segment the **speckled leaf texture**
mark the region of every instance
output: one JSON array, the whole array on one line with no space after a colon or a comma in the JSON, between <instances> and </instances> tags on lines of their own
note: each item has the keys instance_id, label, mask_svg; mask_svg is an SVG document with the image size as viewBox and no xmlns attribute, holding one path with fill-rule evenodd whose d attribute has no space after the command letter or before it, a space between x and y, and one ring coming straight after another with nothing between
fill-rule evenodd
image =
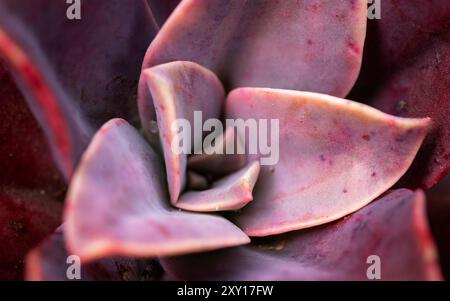
<instances>
[{"instance_id":1,"label":"speckled leaf texture","mask_svg":"<svg viewBox=\"0 0 450 301\"><path fill-rule=\"evenodd\" d=\"M11 75L7 70L5 65L0 60L0 154L0 240L3 246L0 250L0 279L13 280L19 280L23 278L24 257L31 248L53 232L61 221L62 205L61 201L65 192L65 182L54 163L42 130L27 106L22 95L16 86Z\"/></svg>"},{"instance_id":2,"label":"speckled leaf texture","mask_svg":"<svg viewBox=\"0 0 450 301\"><path fill-rule=\"evenodd\" d=\"M176 203L182 190L184 189L187 160L187 155L183 153L178 154L173 150L172 142L178 134L178 128L172 127L178 119L188 120L190 125L194 125L194 111L201 112L204 119L219 118L222 109L224 98L224 90L219 80L214 73L197 64L189 62L173 62L144 70L143 74L151 94L148 98L140 98L139 107L145 130L150 136L152 124L157 118L158 132L165 158L170 197L172 202ZM190 144L194 145L202 142L202 137L196 137L192 134ZM149 115L148 111L155 111L158 117Z\"/></svg>"},{"instance_id":3,"label":"speckled leaf texture","mask_svg":"<svg viewBox=\"0 0 450 301\"><path fill-rule=\"evenodd\" d=\"M226 102L226 118L236 118L276 119L280 120L279 138L280 142L279 160L277 164L263 167L255 191L255 200L236 215L235 221L249 236L265 236L318 225L335 220L361 208L392 186L408 168L419 148L429 125L430 119L408 119L396 118L361 104L321 94L272 89L250 88L241 88L231 92ZM262 155L249 155L249 159L254 160Z\"/></svg>"},{"instance_id":4,"label":"speckled leaf texture","mask_svg":"<svg viewBox=\"0 0 450 301\"><path fill-rule=\"evenodd\" d=\"M229 87L249 86L303 90L330 94L341 97L348 93L357 77L360 67L366 27L366 4L365 0L347 1L321 1L315 0L293 1L278 1L264 0L260 1L220 0L215 1L201 0L188 0L182 2L175 10L150 46L145 57L143 67L145 68L172 61L185 60L196 62L216 72ZM141 96L146 98L145 80L141 78L140 89Z\"/></svg>"},{"instance_id":5,"label":"speckled leaf texture","mask_svg":"<svg viewBox=\"0 0 450 301\"><path fill-rule=\"evenodd\" d=\"M381 280L441 280L450 275L450 178L450 139L450 2L446 0L381 0L381 20L368 20L367 0L82 0L80 20L70 20L67 15L68 2L52 0L0 0L0 243L0 280L71 280L66 271L69 258L81 259L81 280L368 280L368 261L374 254L381 259ZM237 120L255 122L259 144L256 149L250 145L251 125L243 132L227 122ZM185 149L175 142L188 122L191 142ZM267 163L267 149L274 160ZM269 144L264 150L262 138ZM213 119L214 125L203 124Z\"/></svg>"},{"instance_id":6,"label":"speckled leaf texture","mask_svg":"<svg viewBox=\"0 0 450 301\"><path fill-rule=\"evenodd\" d=\"M425 215L425 201L423 191L414 192L403 189L391 192L358 212L328 226L294 232L271 239L254 241L250 247L238 247L219 251L162 259L162 265L173 279L184 280L367 280L366 272L367 268L366 260L370 255L377 254L383 258L383 280L437 280L441 278L436 259L436 251L431 238Z\"/></svg>"}]
</instances>

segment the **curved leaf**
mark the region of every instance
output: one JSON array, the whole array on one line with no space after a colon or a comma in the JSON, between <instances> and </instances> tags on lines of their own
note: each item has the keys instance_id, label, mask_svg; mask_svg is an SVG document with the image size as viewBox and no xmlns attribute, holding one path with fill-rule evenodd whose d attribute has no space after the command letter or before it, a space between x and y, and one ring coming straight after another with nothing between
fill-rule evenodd
<instances>
[{"instance_id":1,"label":"curved leaf","mask_svg":"<svg viewBox=\"0 0 450 301\"><path fill-rule=\"evenodd\" d=\"M202 143L202 135L195 136L196 126L200 126L201 132L204 124L196 125L194 120L195 112L201 113L203 121L212 118L219 118L222 111L223 102L225 97L223 88L220 82L212 72L201 66L190 62L172 62L144 70L143 77L151 94L139 100L139 107L142 123L147 134L152 136L152 128L156 118L158 127L160 142L161 140L166 165L167 177L171 202L176 203L186 183L187 153L178 148L176 153L173 147L179 147L179 144L174 144L181 135L178 126L183 126L179 120L183 119L188 121L189 129L188 135L192 144L189 148L189 152L193 150L194 146ZM155 109L157 118L152 113Z\"/></svg>"},{"instance_id":2,"label":"curved leaf","mask_svg":"<svg viewBox=\"0 0 450 301\"><path fill-rule=\"evenodd\" d=\"M249 242L249 238L235 226L223 218L211 215L187 213L171 208L168 204L168 197L166 193L163 168L156 154L134 128L122 119L113 119L104 125L94 137L83 157L70 186L66 201L66 234L69 251L79 256L85 262L102 257L117 255L147 257L154 257L188 253L244 244Z\"/></svg>"},{"instance_id":3,"label":"curved leaf","mask_svg":"<svg viewBox=\"0 0 450 301\"><path fill-rule=\"evenodd\" d=\"M23 264L25 254L42 239L53 231L60 223L62 206L59 202L65 191L65 182L54 163L43 133L26 104L9 73L0 59L0 167L0 240L3 246L0 252L0 280L18 280L23 279Z\"/></svg>"},{"instance_id":4,"label":"curved leaf","mask_svg":"<svg viewBox=\"0 0 450 301\"><path fill-rule=\"evenodd\" d=\"M65 247L64 242L63 225L55 233L30 252L27 257L27 280L36 281L65 281L72 280L95 281L129 281L156 280L160 278L161 272L156 262L143 260L120 258L107 258L84 265L75 258L70 258ZM81 279L69 279L67 275L70 271L69 267L79 267L80 275L72 275L69 273L70 276L79 276Z\"/></svg>"},{"instance_id":5,"label":"curved leaf","mask_svg":"<svg viewBox=\"0 0 450 301\"><path fill-rule=\"evenodd\" d=\"M381 262L381 280L437 280L441 279L434 246L428 227L425 214L425 200L422 191L414 192L402 189L392 192L357 212L332 224L287 234L269 239L263 239L252 243L251 247L239 247L211 252L162 259L161 262L165 270L175 279L190 280L303 280L368 280L367 274L373 263L368 256L377 255Z\"/></svg>"},{"instance_id":6,"label":"curved leaf","mask_svg":"<svg viewBox=\"0 0 450 301\"><path fill-rule=\"evenodd\" d=\"M0 155L0 186L17 187L29 189L43 189L51 191L53 193L60 189L64 186L65 182L54 163L42 130L34 117L30 111L22 95L16 86L12 77L0 59L0 104L1 108L0 113Z\"/></svg>"},{"instance_id":7,"label":"curved leaf","mask_svg":"<svg viewBox=\"0 0 450 301\"><path fill-rule=\"evenodd\" d=\"M263 166L254 191L255 201L246 206L235 218L236 223L250 236L265 236L313 226L333 221L361 208L391 187L408 169L424 138L430 122L430 119L406 119L393 117L362 104L325 95L305 92L256 88L240 88L230 93L226 102L226 118L260 119L279 119L279 162L272 166ZM248 160L255 160L262 155L248 155Z\"/></svg>"},{"instance_id":8,"label":"curved leaf","mask_svg":"<svg viewBox=\"0 0 450 301\"><path fill-rule=\"evenodd\" d=\"M232 88L245 86L293 89L326 93L342 97L346 95L353 85L359 72L366 29L367 3L363 0L325 1L312 0L292 1L186 0L180 3L150 46L144 60L143 68L178 60L194 61L212 70L226 83ZM148 92L145 88L145 79L141 78L139 92L140 97L147 98Z\"/></svg>"},{"instance_id":9,"label":"curved leaf","mask_svg":"<svg viewBox=\"0 0 450 301\"><path fill-rule=\"evenodd\" d=\"M413 165L401 182L402 186L430 188L434 185L450 171L450 121L448 117L450 113L450 78L448 70L450 69L450 2L445 0L382 0L382 18L372 22L368 29L367 51L365 51L362 77L353 94L351 99L363 99L372 105L390 114L405 117L431 117L433 121L433 126Z\"/></svg>"},{"instance_id":10,"label":"curved leaf","mask_svg":"<svg viewBox=\"0 0 450 301\"><path fill-rule=\"evenodd\" d=\"M260 168L260 162L256 161L249 164L241 170L231 174L213 183L212 188L200 191L188 191L182 194L175 206L181 209L192 211L201 212L236 210L242 208L248 203L253 200L252 191L257 180Z\"/></svg>"},{"instance_id":11,"label":"curved leaf","mask_svg":"<svg viewBox=\"0 0 450 301\"><path fill-rule=\"evenodd\" d=\"M43 127L51 143L61 169L66 177L70 176L75 165L93 133L102 124L113 117L123 117L134 123L138 122L135 96L140 67L145 51L157 30L146 1L139 0L128 3L118 0L107 1L103 0L88 1L81 6L81 20L69 20L66 13L69 6L65 1L37 0L31 2L26 0L0 0L0 50L11 67L31 109Z\"/></svg>"}]
</instances>

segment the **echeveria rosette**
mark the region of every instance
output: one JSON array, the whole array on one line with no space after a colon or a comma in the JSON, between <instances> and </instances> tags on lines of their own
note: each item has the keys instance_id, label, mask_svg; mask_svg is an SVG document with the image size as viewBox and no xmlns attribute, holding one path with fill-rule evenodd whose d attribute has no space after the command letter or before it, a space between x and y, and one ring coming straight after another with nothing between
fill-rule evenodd
<instances>
[{"instance_id":1,"label":"echeveria rosette","mask_svg":"<svg viewBox=\"0 0 450 301\"><path fill-rule=\"evenodd\" d=\"M191 23L185 20L185 15L217 21L209 15L223 12L221 4L230 9L224 16L240 24L242 9L268 12L267 3L244 8L242 2L220 2L184 1L176 10L157 36L147 52L141 77L141 91L139 105L145 132L153 135L156 122L167 174L168 195L164 195L164 182L159 181L163 176L155 152L124 120L112 120L105 124L93 139L75 175L67 197L66 219L68 247L85 261L116 255L164 257L227 247L249 243L242 231L251 236L264 236L302 229L336 220L361 208L392 186L408 168L420 146L429 124L428 119L403 119L389 116L363 105L323 94L266 88L243 88L233 90L225 99L224 90L219 78L231 78L242 71L229 70L229 75L216 75L204 66L186 60L185 54L199 55L195 42L189 43L184 38L203 41L213 38L207 45L214 45L223 39L220 34L201 38L195 35L205 33L198 26L203 23L195 19ZM189 191L187 180L187 155L174 153L171 142L177 133L172 125L179 117L194 123L194 111L202 111L205 118L280 119L280 163L271 167L264 167L250 175L250 184L241 193L229 194L229 187L242 182L243 175L236 171L226 183L200 192ZM354 81L361 59L355 52L355 47L362 49L364 35L352 30L364 28L358 21L366 20L362 5L355 19L356 26L346 23L350 30L340 30L337 40L344 49L338 58L333 58L341 72L326 72L330 82L338 82L348 74L350 81ZM221 217L202 214L206 211L222 212L231 209L241 209L230 218L243 230L238 229ZM269 49L266 57L247 67L244 61L235 64L249 68L270 68L266 60L275 57ZM296 50L304 40L304 32L300 31L291 41ZM277 15L295 9L288 4L269 11ZM170 52L167 43L176 51L171 58L161 61L155 58L160 54L166 58ZM180 212L166 207L169 197L172 205L195 213ZM291 88L302 89L299 83L306 84L304 75L301 80L293 80ZM211 50L207 54L220 61L226 50L222 49L218 56ZM338 95L348 93L330 86L328 93ZM231 42L246 45L247 41L227 36ZM330 3L330 7L321 5L321 10L330 13L336 6ZM296 51L294 57L287 56L286 60L303 61ZM347 31L354 34L352 48L348 43ZM348 59L354 62L344 69L339 63ZM204 64L209 67L219 64L206 58ZM176 47L179 38L181 45L193 45L194 49ZM311 91L316 77L310 70ZM414 277L430 277L424 270ZM244 47L222 41L231 48ZM247 157L247 163L256 162L258 158ZM149 68L153 59L161 63ZM242 198L251 200L250 204L243 203ZM244 81L232 85L248 85ZM269 45L271 35L263 45ZM255 76L250 78L256 82L260 81ZM252 190L255 182L257 186L253 195Z\"/></svg>"},{"instance_id":2,"label":"echeveria rosette","mask_svg":"<svg viewBox=\"0 0 450 301\"><path fill-rule=\"evenodd\" d=\"M59 265L65 263L66 250L81 257L86 279L155 279L156 262L131 258L159 258L169 277L180 279L297 279L366 279L366 257L374 253L386 258L383 267L385 279L441 279L434 243L427 225L424 194L420 191L398 190L382 195L405 173L412 162L431 124L429 118L415 119L398 118L345 99L357 78L361 64L366 28L366 1L229 1L183 0L164 24L169 11L179 1L167 1L164 7L153 1L136 1L126 7L119 1L93 1L86 5L86 19L75 25L63 19L65 6L42 0L35 3L47 14L58 16L61 26L48 28L22 1L1 1L2 15L0 31L0 47L34 114L42 125L62 174L70 181L65 201L64 227L28 255L27 262L28 279L63 279L64 274ZM192 120L194 110L201 110L207 118L276 118L280 120L280 161L273 167L259 166L259 156L194 156L176 155L170 150L171 124L177 117ZM83 48L72 47L67 32L83 39ZM141 132L133 107L137 105L145 139ZM72 55L62 54L54 44L64 45ZM223 144L236 137L225 131ZM138 101L134 98L141 65ZM215 176L212 184L206 181L205 171ZM200 269L195 263L199 261L211 263ZM143 52L157 31L144 59ZM84 58L75 65L70 58ZM95 70L90 68L94 61L99 63ZM343 268L337 270L330 268L337 264ZM45 37L48 30L54 40Z\"/></svg>"}]
</instances>

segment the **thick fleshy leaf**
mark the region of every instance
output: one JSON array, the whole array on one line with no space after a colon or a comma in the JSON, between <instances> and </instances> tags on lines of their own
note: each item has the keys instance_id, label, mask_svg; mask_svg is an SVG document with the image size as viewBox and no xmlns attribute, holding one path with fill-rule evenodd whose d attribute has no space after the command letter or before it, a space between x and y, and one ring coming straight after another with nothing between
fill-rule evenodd
<instances>
[{"instance_id":1,"label":"thick fleshy leaf","mask_svg":"<svg viewBox=\"0 0 450 301\"><path fill-rule=\"evenodd\" d=\"M68 254L64 244L64 236L62 226L56 232L28 254L26 264L27 280L36 281L66 281L71 280L94 281L129 281L158 280L161 276L162 271L155 261L120 258L107 258L84 265L75 258ZM74 267L79 265L80 269L80 279L69 279L67 275L69 266ZM75 276L70 273L69 276Z\"/></svg>"},{"instance_id":2,"label":"thick fleshy leaf","mask_svg":"<svg viewBox=\"0 0 450 301\"><path fill-rule=\"evenodd\" d=\"M188 157L187 165L188 169L207 174L217 176L222 176L237 171L245 166L245 156L242 152L238 152L239 149L243 149L242 141L239 138L234 128L230 127L229 126L221 136L216 139L217 143L212 145L201 154L194 154ZM233 150L232 153L227 153L227 149Z\"/></svg>"},{"instance_id":3,"label":"thick fleshy leaf","mask_svg":"<svg viewBox=\"0 0 450 301\"><path fill-rule=\"evenodd\" d=\"M196 126L202 132L203 122L197 125L194 121L195 112L200 113L202 119L219 118L223 108L224 90L220 82L212 72L201 66L194 63L177 61L157 66L143 71L143 78L145 78L150 95L139 100L139 108L143 125L148 135L152 135L152 130L156 118L159 132L159 137L162 144L166 166L170 197L172 203L176 203L180 194L186 183L187 154L180 149L175 151L173 147L179 147L181 143L177 143L177 136L181 137L179 126L183 126L181 119L188 120L190 129L188 135L192 142L192 147L189 147L189 152L193 150L194 146L202 142L202 134L196 135ZM156 116L152 116L152 110L156 110Z\"/></svg>"},{"instance_id":4,"label":"thick fleshy leaf","mask_svg":"<svg viewBox=\"0 0 450 301\"><path fill-rule=\"evenodd\" d=\"M0 0L0 52L12 68L20 86L33 112L42 125L51 142L60 167L67 178L72 172L74 166L96 128L112 117L123 117L134 123L138 122L135 96L140 67L145 51L157 30L146 0L137 0L130 3L119 0L106 0L88 1L81 6L81 20L69 20L67 16L70 12L69 5L65 1L37 0L31 2L26 0Z\"/></svg>"},{"instance_id":5,"label":"thick fleshy leaf","mask_svg":"<svg viewBox=\"0 0 450 301\"><path fill-rule=\"evenodd\" d=\"M182 212L168 206L168 197L165 189L164 170L157 155L135 129L122 119L113 119L104 125L94 137L82 159L69 189L66 201L66 233L69 250L86 262L97 258L115 255L153 257L188 253L244 244L249 242L249 238L235 226L222 217L217 216Z\"/></svg>"},{"instance_id":6,"label":"thick fleshy leaf","mask_svg":"<svg viewBox=\"0 0 450 301\"><path fill-rule=\"evenodd\" d=\"M162 266L173 278L187 280L362 280L368 280L367 274L374 262L369 256L378 256L381 264L381 280L441 280L434 244L428 228L425 212L424 194L420 191L414 192L405 189L392 192L350 216L331 224L274 237L270 239L263 238L252 243L251 247L239 247L216 251L184 256L161 259Z\"/></svg>"},{"instance_id":7,"label":"thick fleshy leaf","mask_svg":"<svg viewBox=\"0 0 450 301\"><path fill-rule=\"evenodd\" d=\"M253 200L252 192L260 171L260 163L257 161L251 163L246 167L241 170L231 174L213 183L212 188L201 191L188 191L182 194L175 206L181 209L192 211L203 212L235 210L243 207L248 203Z\"/></svg>"},{"instance_id":8,"label":"thick fleshy leaf","mask_svg":"<svg viewBox=\"0 0 450 301\"><path fill-rule=\"evenodd\" d=\"M362 104L321 94L283 90L256 88L242 88L232 91L226 102L226 118L230 118L279 120L279 161L275 165L262 167L254 193L255 201L246 206L235 218L238 225L250 236L264 236L314 226L335 220L361 208L391 187L408 169L425 136L430 120L398 118L388 115ZM255 160L262 155L248 155L249 160Z\"/></svg>"},{"instance_id":9,"label":"thick fleshy leaf","mask_svg":"<svg viewBox=\"0 0 450 301\"><path fill-rule=\"evenodd\" d=\"M55 159L58 167L66 179L70 177L77 154L86 143L88 135L82 125L70 119L68 120L64 118L64 109L56 100L66 97L62 95L56 96L54 92L50 89L42 75L33 63L18 46L0 27L0 54L3 54L12 69L12 73L16 75L15 80L19 87L33 113L45 132L47 139L50 143L53 156ZM0 6L0 14L3 12ZM65 110L67 113L71 110Z\"/></svg>"},{"instance_id":10,"label":"thick fleshy leaf","mask_svg":"<svg viewBox=\"0 0 450 301\"><path fill-rule=\"evenodd\" d=\"M62 204L54 200L52 196L46 193L46 191L19 189L0 187L0 237L2 245L0 252L0 280L21 280L23 277L23 270L24 258L27 252L53 231L61 222L61 218Z\"/></svg>"},{"instance_id":11,"label":"thick fleshy leaf","mask_svg":"<svg viewBox=\"0 0 450 301\"><path fill-rule=\"evenodd\" d=\"M177 60L184 60L196 62L214 71L226 83L232 88L245 86L279 88L319 92L342 97L346 95L353 85L359 72L366 29L367 2L362 0L324 1L315 0L285 1L197 0L185 0L180 3L152 43L144 60L143 68ZM139 97L146 98L148 94L145 87L145 78L140 78Z\"/></svg>"},{"instance_id":12,"label":"thick fleshy leaf","mask_svg":"<svg viewBox=\"0 0 450 301\"><path fill-rule=\"evenodd\" d=\"M449 74L450 66L450 2L446 0L383 0L381 20L374 21L369 27L367 47L364 58L363 76L351 98L365 100L372 105L388 113L404 117L423 117L427 116L433 118L433 126L413 165L401 182L403 186L430 188L450 171L450 121L448 117L450 113L450 78Z\"/></svg>"},{"instance_id":13,"label":"thick fleshy leaf","mask_svg":"<svg viewBox=\"0 0 450 301\"><path fill-rule=\"evenodd\" d=\"M44 136L38 124L29 110L22 96L16 87L11 77L0 59L0 192L0 240L3 245L0 255L0 280L18 280L23 279L23 263L25 254L42 239L53 231L60 223L61 204L57 202L63 195L65 191L65 182L54 163Z\"/></svg>"}]
</instances>

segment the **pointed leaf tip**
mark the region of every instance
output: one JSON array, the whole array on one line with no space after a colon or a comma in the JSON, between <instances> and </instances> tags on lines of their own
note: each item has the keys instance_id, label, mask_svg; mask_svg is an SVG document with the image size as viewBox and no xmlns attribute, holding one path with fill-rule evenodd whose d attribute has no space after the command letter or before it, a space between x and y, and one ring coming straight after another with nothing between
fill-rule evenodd
<instances>
[{"instance_id":1,"label":"pointed leaf tip","mask_svg":"<svg viewBox=\"0 0 450 301\"><path fill-rule=\"evenodd\" d=\"M71 183L66 199L65 215L67 244L70 252L79 255L82 260L86 262L99 258L117 255L147 257L155 257L196 252L249 243L249 238L235 226L222 217L210 215L189 213L177 210L169 207L164 178L164 170L159 157L133 127L121 119L113 119L107 123L98 131L84 155Z\"/></svg>"},{"instance_id":2,"label":"pointed leaf tip","mask_svg":"<svg viewBox=\"0 0 450 301\"><path fill-rule=\"evenodd\" d=\"M335 220L359 209L367 204L391 187L407 170L416 154L426 134L431 119L408 119L391 116L362 104L321 94L293 91L256 88L241 88L230 93L226 102L226 118L279 120L279 162L275 165L262 167L257 185L254 191L255 201L246 206L233 220L250 236L265 236L314 226ZM262 155L248 155L248 160L257 160Z\"/></svg>"}]
</instances>

